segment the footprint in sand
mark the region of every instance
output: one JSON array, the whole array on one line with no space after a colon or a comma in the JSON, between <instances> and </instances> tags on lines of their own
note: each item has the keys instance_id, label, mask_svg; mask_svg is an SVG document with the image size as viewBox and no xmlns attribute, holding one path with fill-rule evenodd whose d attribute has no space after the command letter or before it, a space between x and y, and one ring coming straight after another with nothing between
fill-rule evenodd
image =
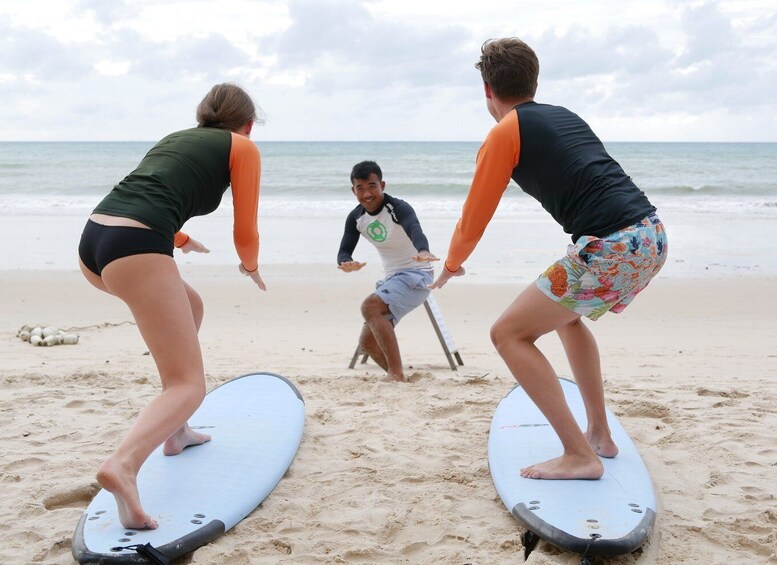
<instances>
[{"instance_id":1,"label":"footprint in sand","mask_svg":"<svg viewBox=\"0 0 777 565\"><path fill-rule=\"evenodd\" d=\"M17 472L32 470L42 467L45 462L43 459L36 457L29 457L11 462L2 467L3 472L10 474L19 473Z\"/></svg>"},{"instance_id":2,"label":"footprint in sand","mask_svg":"<svg viewBox=\"0 0 777 565\"><path fill-rule=\"evenodd\" d=\"M276 539L272 539L270 543L275 551L279 553L288 555L292 553L292 546L284 541Z\"/></svg>"},{"instance_id":3,"label":"footprint in sand","mask_svg":"<svg viewBox=\"0 0 777 565\"><path fill-rule=\"evenodd\" d=\"M63 508L86 508L86 507L99 490L96 484L67 489L56 492L46 497L43 501L44 507L48 510L55 510Z\"/></svg>"},{"instance_id":4,"label":"footprint in sand","mask_svg":"<svg viewBox=\"0 0 777 565\"><path fill-rule=\"evenodd\" d=\"M643 400L636 400L636 401L620 405L620 412L624 415L630 417L643 417L660 419L668 417L672 411L666 406L659 403Z\"/></svg>"},{"instance_id":5,"label":"footprint in sand","mask_svg":"<svg viewBox=\"0 0 777 565\"><path fill-rule=\"evenodd\" d=\"M428 415L434 418L443 418L447 419L453 416L461 414L464 410L464 407L460 405L450 405L448 406L444 406L432 407L426 410Z\"/></svg>"},{"instance_id":6,"label":"footprint in sand","mask_svg":"<svg viewBox=\"0 0 777 565\"><path fill-rule=\"evenodd\" d=\"M427 371L415 371L407 376L407 381L413 383L417 382L423 379L427 379L432 378L432 373Z\"/></svg>"},{"instance_id":7,"label":"footprint in sand","mask_svg":"<svg viewBox=\"0 0 777 565\"><path fill-rule=\"evenodd\" d=\"M697 388L696 393L699 396L710 397L710 396L714 397L735 398L746 398L750 396L748 393L740 391L734 389L727 391L714 390L703 387L699 387L701 388Z\"/></svg>"}]
</instances>

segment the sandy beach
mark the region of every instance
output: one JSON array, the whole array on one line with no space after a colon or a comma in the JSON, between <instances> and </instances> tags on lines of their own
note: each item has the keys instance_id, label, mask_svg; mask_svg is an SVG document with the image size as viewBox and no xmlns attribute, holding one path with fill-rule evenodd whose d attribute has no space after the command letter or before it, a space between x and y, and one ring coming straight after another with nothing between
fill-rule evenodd
<instances>
[{"instance_id":1,"label":"sandy beach","mask_svg":"<svg viewBox=\"0 0 777 565\"><path fill-rule=\"evenodd\" d=\"M376 272L343 275L332 266L270 265L262 271L269 290L263 294L231 267L182 266L185 277L202 294L207 312L201 334L209 390L232 377L259 370L280 373L295 383L306 401L306 425L301 447L290 470L263 505L225 535L186 558L181 563L277 564L340 563L482 564L523 563L520 526L501 503L489 476L486 449L489 424L496 405L515 383L489 341L489 326L525 284L454 281L435 295L466 365L451 372L423 309L412 313L397 327L409 384L379 384L380 370L372 363L347 369L361 324L358 304L371 290ZM777 564L777 320L776 277L744 276L705 278L660 278L621 316L609 315L591 326L600 343L609 406L636 442L654 480L659 507L655 534L641 551L606 562L614 564ZM155 368L124 304L93 289L75 271L4 271L0 273L0 487L1 497L0 564L71 564L71 536L81 514L98 488L93 476L99 463L111 452L137 413L160 389ZM22 325L35 323L72 329L81 336L78 345L41 348L21 342L15 334ZM571 565L579 559L542 543L526 563ZM539 344L563 377L570 373L557 337L548 335Z\"/></svg>"}]
</instances>

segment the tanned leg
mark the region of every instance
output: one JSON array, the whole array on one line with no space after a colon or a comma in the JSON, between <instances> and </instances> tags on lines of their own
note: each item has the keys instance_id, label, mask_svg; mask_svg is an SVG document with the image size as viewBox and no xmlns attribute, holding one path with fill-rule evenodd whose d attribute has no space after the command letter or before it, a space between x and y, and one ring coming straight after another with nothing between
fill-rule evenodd
<instances>
[{"instance_id":1,"label":"tanned leg","mask_svg":"<svg viewBox=\"0 0 777 565\"><path fill-rule=\"evenodd\" d=\"M180 454L186 447L203 444L211 440L209 435L200 433L193 430L189 427L188 423L184 423L184 425L166 440L163 449L163 453L168 456ZM187 283L183 281L184 286L186 290L196 328L198 332L201 326L204 314L204 306L201 298L197 292Z\"/></svg>"},{"instance_id":2,"label":"tanned leg","mask_svg":"<svg viewBox=\"0 0 777 565\"><path fill-rule=\"evenodd\" d=\"M364 323L359 340L360 349L375 361L384 371L388 371L388 366L383 352L377 343L368 325Z\"/></svg>"},{"instance_id":3,"label":"tanned leg","mask_svg":"<svg viewBox=\"0 0 777 565\"><path fill-rule=\"evenodd\" d=\"M102 464L97 475L98 482L115 496L122 525L128 528L155 528L158 523L142 509L136 481L138 471L152 451L185 425L187 420L201 403L205 393L204 373L195 317L187 289L172 258L161 254L141 254L122 258L112 262L103 270L102 281L107 291L123 300L129 307L159 371L162 382L162 392L142 411L113 455Z\"/></svg>"},{"instance_id":4,"label":"tanned leg","mask_svg":"<svg viewBox=\"0 0 777 565\"><path fill-rule=\"evenodd\" d=\"M596 453L592 449L576 422L566 402L556 374L548 361L535 345L535 341L541 336L575 321L579 316L550 300L534 285L529 285L505 311L492 327L491 338L499 353L516 379L545 416L559 437L563 446L563 452L560 457L532 465L520 470L521 476L536 479L597 479L602 476L604 468Z\"/></svg>"},{"instance_id":5,"label":"tanned leg","mask_svg":"<svg viewBox=\"0 0 777 565\"><path fill-rule=\"evenodd\" d=\"M610 458L617 456L618 448L612 439L606 416L604 394L599 353L597 345L593 335L580 318L566 325L558 328L557 332L562 342L574 376L580 390L585 406L588 425L585 435L589 443L599 456Z\"/></svg>"},{"instance_id":6,"label":"tanned leg","mask_svg":"<svg viewBox=\"0 0 777 565\"><path fill-rule=\"evenodd\" d=\"M399 348L393 324L386 316L390 313L387 305L376 295L372 294L363 302L361 307L362 315L385 359L387 372L386 381L396 381L401 382L405 381Z\"/></svg>"}]
</instances>

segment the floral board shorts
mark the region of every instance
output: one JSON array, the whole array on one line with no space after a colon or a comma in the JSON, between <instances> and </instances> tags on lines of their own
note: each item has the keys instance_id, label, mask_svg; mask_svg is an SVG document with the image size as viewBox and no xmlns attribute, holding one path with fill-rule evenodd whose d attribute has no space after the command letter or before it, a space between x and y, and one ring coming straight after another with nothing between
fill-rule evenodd
<instances>
[{"instance_id":1,"label":"floral board shorts","mask_svg":"<svg viewBox=\"0 0 777 565\"><path fill-rule=\"evenodd\" d=\"M603 237L583 236L568 248L566 256L552 265L537 279L536 284L543 293L556 302L569 309L592 320L596 320L608 311L620 314L640 291L644 289L665 263L667 255L667 239L663 224L655 214L651 214L638 223Z\"/></svg>"}]
</instances>

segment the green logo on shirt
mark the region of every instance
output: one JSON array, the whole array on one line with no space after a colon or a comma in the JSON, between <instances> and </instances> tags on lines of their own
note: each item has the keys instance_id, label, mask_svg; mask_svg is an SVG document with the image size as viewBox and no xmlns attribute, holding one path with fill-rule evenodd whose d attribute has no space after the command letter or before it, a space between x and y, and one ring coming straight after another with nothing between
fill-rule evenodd
<instances>
[{"instance_id":1,"label":"green logo on shirt","mask_svg":"<svg viewBox=\"0 0 777 565\"><path fill-rule=\"evenodd\" d=\"M382 242L386 240L387 234L387 230L383 224L376 220L376 221L368 225L366 231L369 236L376 242Z\"/></svg>"}]
</instances>

